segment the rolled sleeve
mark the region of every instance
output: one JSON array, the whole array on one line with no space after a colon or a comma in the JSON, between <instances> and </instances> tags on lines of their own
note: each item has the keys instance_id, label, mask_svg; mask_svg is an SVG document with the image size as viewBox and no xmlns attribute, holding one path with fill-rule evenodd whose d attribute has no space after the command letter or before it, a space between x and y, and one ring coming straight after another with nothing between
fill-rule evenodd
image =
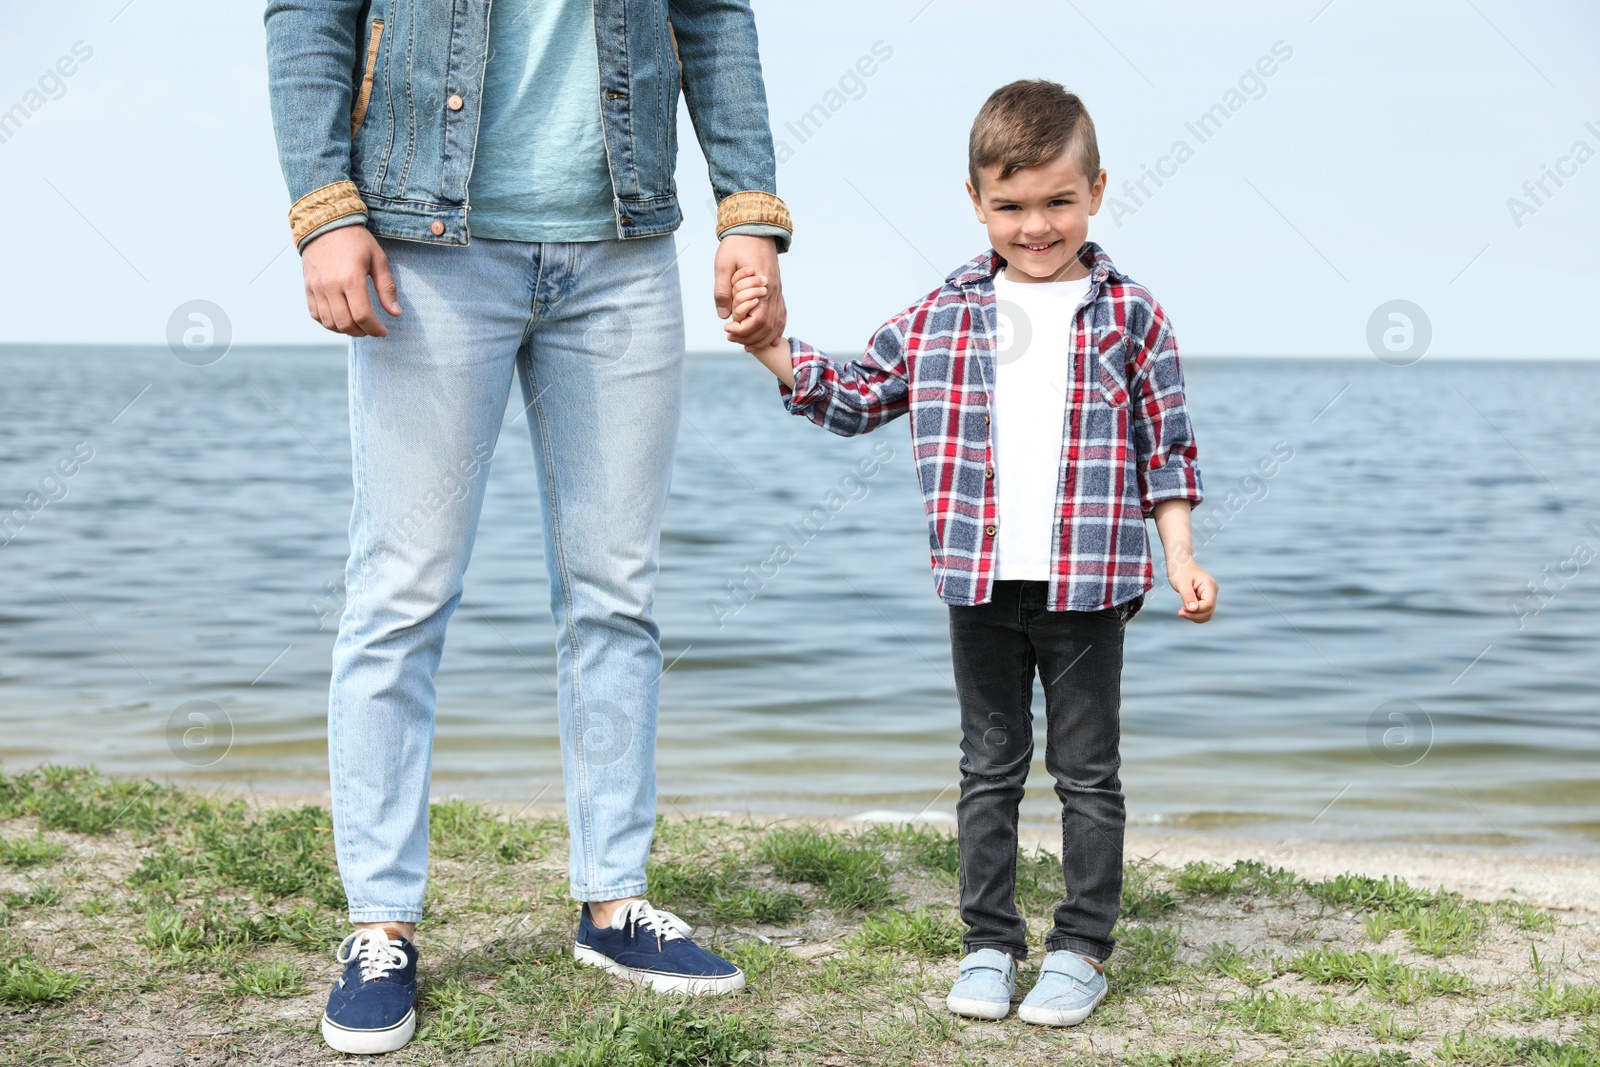
<instances>
[{"instance_id":1,"label":"rolled sleeve","mask_svg":"<svg viewBox=\"0 0 1600 1067\"><path fill-rule=\"evenodd\" d=\"M1203 486L1197 462L1197 446L1187 408L1183 376L1175 338L1163 311L1157 306L1146 334L1133 384L1137 407L1132 425L1142 509L1146 518L1152 514L1155 504L1165 499L1188 499L1194 507L1203 501Z\"/></svg>"}]
</instances>

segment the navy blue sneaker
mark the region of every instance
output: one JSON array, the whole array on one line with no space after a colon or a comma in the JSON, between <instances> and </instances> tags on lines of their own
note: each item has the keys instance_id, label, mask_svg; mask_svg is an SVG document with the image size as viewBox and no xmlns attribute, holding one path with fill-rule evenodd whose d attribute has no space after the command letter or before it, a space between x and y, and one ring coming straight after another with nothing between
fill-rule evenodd
<instances>
[{"instance_id":1,"label":"navy blue sneaker","mask_svg":"<svg viewBox=\"0 0 1600 1067\"><path fill-rule=\"evenodd\" d=\"M574 953L576 960L599 967L660 992L679 992L691 995L730 993L745 988L745 974L732 963L695 945L689 938L693 930L672 913L657 909L643 899L631 901L617 910L609 927L600 927L593 923L587 903L583 905Z\"/></svg>"},{"instance_id":2,"label":"navy blue sneaker","mask_svg":"<svg viewBox=\"0 0 1600 1067\"><path fill-rule=\"evenodd\" d=\"M383 929L371 928L356 930L341 942L335 957L346 968L331 992L321 1027L326 1044L341 1053L376 1054L398 1050L411 1040L416 1026L415 1004L418 951L406 938L391 939Z\"/></svg>"}]
</instances>

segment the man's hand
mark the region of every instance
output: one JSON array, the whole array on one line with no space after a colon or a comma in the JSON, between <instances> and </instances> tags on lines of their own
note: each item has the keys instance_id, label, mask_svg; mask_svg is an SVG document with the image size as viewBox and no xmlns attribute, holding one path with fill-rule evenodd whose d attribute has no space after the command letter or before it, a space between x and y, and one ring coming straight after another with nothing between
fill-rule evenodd
<instances>
[{"instance_id":1,"label":"man's hand","mask_svg":"<svg viewBox=\"0 0 1600 1067\"><path fill-rule=\"evenodd\" d=\"M395 316L402 314L396 287L385 253L370 231L363 225L346 225L316 236L305 248L302 257L306 299L310 314L328 330L354 337L387 335L387 328L378 320L369 298L368 277L372 279L384 310Z\"/></svg>"},{"instance_id":2,"label":"man's hand","mask_svg":"<svg viewBox=\"0 0 1600 1067\"><path fill-rule=\"evenodd\" d=\"M729 319L733 314L733 279L735 272L743 268L766 279L766 293L757 307L746 317L726 325L729 340L742 346L769 347L782 337L787 323L787 313L782 291L776 244L772 238L734 234L721 239L715 261L715 300L718 318Z\"/></svg>"}]
</instances>

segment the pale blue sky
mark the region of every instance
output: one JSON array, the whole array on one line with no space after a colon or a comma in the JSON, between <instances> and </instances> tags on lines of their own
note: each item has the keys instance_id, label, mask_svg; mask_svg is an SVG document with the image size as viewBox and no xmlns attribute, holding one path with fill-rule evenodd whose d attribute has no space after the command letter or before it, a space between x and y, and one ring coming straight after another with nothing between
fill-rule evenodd
<instances>
[{"instance_id":1,"label":"pale blue sky","mask_svg":"<svg viewBox=\"0 0 1600 1067\"><path fill-rule=\"evenodd\" d=\"M1367 318L1385 300L1414 300L1433 320L1432 355L1589 356L1600 354L1590 321L1600 263L1600 155L1533 204L1521 188L1583 143L1600 153L1600 4L1485 0L1117 4L1021 2L757 0L775 135L792 151L780 169L780 189L797 217L796 249L783 259L793 332L849 355L881 323L987 244L963 194L965 138L974 112L992 88L1019 76L1050 76L1082 94L1094 115L1113 192L1132 212L1101 211L1090 234L1166 305L1187 354L1365 354ZM11 207L0 279L5 341L162 343L168 315L182 302L203 297L227 309L237 343L342 342L306 317L267 107L261 5L172 0L110 0L12 9L0 48L0 109L11 107L80 40L93 55L0 146L0 188ZM685 119L679 180L688 219L680 232L691 349L720 346L721 327L710 311L711 218L704 170ZM788 128L878 44L892 56L804 142ZM1278 41L1282 59L1204 144L1185 126L1219 102ZM1121 186L1182 141L1194 154L1136 203ZM1516 195L1537 209L1517 221L1506 203Z\"/></svg>"}]
</instances>

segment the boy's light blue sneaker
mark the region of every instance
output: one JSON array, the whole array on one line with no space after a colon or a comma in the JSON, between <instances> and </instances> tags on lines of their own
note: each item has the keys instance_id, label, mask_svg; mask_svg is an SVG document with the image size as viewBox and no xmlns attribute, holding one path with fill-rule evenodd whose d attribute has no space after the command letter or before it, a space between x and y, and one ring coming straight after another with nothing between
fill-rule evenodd
<instances>
[{"instance_id":1,"label":"boy's light blue sneaker","mask_svg":"<svg viewBox=\"0 0 1600 1067\"><path fill-rule=\"evenodd\" d=\"M1079 1024L1089 1016L1107 993L1107 982L1100 970L1080 954L1067 950L1056 950L1048 953L1041 965L1038 980L1019 1007L1018 1016L1027 1023L1051 1026L1071 1026Z\"/></svg>"},{"instance_id":2,"label":"boy's light blue sneaker","mask_svg":"<svg viewBox=\"0 0 1600 1067\"><path fill-rule=\"evenodd\" d=\"M1016 964L1009 954L993 949L979 949L963 958L959 965L959 976L947 997L947 1009L953 1013L968 1017L992 1020L1004 1019L1009 1012L1016 979Z\"/></svg>"}]
</instances>

